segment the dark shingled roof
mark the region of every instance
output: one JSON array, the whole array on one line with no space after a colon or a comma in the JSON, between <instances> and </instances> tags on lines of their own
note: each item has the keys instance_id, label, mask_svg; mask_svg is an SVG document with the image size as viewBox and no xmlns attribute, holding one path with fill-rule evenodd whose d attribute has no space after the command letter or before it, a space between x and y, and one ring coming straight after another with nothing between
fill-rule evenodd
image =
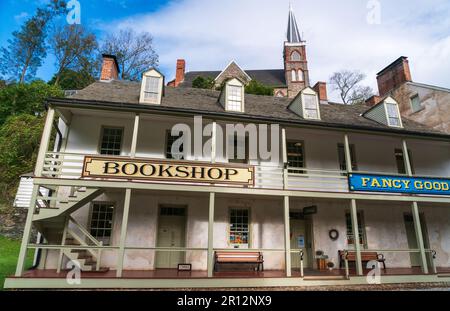
<instances>
[{"instance_id":1,"label":"dark shingled roof","mask_svg":"<svg viewBox=\"0 0 450 311\"><path fill-rule=\"evenodd\" d=\"M404 118L403 123L404 128L392 128L368 119L361 115L370 108L363 104L353 105L345 105L333 103L320 105L321 120L308 120L302 118L287 108L293 99L267 96L245 94L245 113L226 112L218 102L220 91L190 88L165 87L165 94L162 99L161 105L145 105L139 104L141 82L134 82L114 80L110 82L95 82L72 96L61 100L50 100L50 102L63 105L68 104L84 104L93 103L97 105L103 104L118 108L146 109L152 111L199 113L227 116L236 116L242 118L250 118L282 123L293 123L341 128L349 128L369 130L379 130L394 133L427 134L434 136L441 136L448 139L450 136L426 126Z\"/></svg>"},{"instance_id":2,"label":"dark shingled roof","mask_svg":"<svg viewBox=\"0 0 450 311\"><path fill-rule=\"evenodd\" d=\"M267 69L265 70L244 70L252 79L257 81L265 85L275 87L286 87L285 73L284 69ZM185 87L192 87L192 83L194 79L200 76L207 78L215 79L222 71L189 71L191 72L186 72L184 82L179 85Z\"/></svg>"}]
</instances>

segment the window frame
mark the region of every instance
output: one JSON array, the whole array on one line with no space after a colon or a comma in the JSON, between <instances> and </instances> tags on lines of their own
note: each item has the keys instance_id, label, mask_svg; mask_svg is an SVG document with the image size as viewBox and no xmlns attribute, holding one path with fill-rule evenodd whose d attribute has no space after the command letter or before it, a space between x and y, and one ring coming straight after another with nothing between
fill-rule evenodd
<instances>
[{"instance_id":1,"label":"window frame","mask_svg":"<svg viewBox=\"0 0 450 311\"><path fill-rule=\"evenodd\" d=\"M301 61L302 60L302 56L300 52L296 50L295 50L291 52L290 57L290 61L297 62ZM297 54L298 55L298 59L294 59L294 54Z\"/></svg>"},{"instance_id":2,"label":"window frame","mask_svg":"<svg viewBox=\"0 0 450 311\"><path fill-rule=\"evenodd\" d=\"M238 249L240 245L247 245L248 248L251 248L252 239L251 238L251 234L252 230L251 225L251 209L249 206L245 206L233 205L228 207L228 211L227 224L228 222L227 231L227 245L230 246L234 246ZM247 210L247 243L232 243L231 240L231 214L232 210Z\"/></svg>"},{"instance_id":3,"label":"window frame","mask_svg":"<svg viewBox=\"0 0 450 311\"><path fill-rule=\"evenodd\" d=\"M227 150L227 157L228 163L243 164L248 164L250 160L249 159L249 138L246 134L244 140L245 155L245 159L242 159L230 158L228 152L228 147ZM237 139L238 137L237 133L233 132L234 133L233 138L233 143L234 145L233 150L234 152L233 157L237 155L237 147L238 143ZM227 136L227 144L229 143L230 137L231 136Z\"/></svg>"},{"instance_id":4,"label":"window frame","mask_svg":"<svg viewBox=\"0 0 450 311\"><path fill-rule=\"evenodd\" d=\"M295 69L292 69L291 72L291 81L293 82L297 82L297 73Z\"/></svg>"},{"instance_id":5,"label":"window frame","mask_svg":"<svg viewBox=\"0 0 450 311\"><path fill-rule=\"evenodd\" d=\"M307 88L308 89L304 89L300 95L301 97L302 115L304 119L313 120L320 120L321 118L319 102L318 96L316 92L311 89ZM306 96L310 96L315 98L314 99L315 109L307 108L306 107L306 102L305 100ZM306 112L308 111L312 111L313 109L316 113L317 117L309 117ZM307 92L304 91L306 90Z\"/></svg>"},{"instance_id":6,"label":"window frame","mask_svg":"<svg viewBox=\"0 0 450 311\"><path fill-rule=\"evenodd\" d=\"M158 70L152 69L143 74L141 84L139 103L144 104L154 104L158 105L161 104L162 97L163 93L164 83L164 76L157 71ZM145 98L147 81L148 78L154 78L159 79L157 96L156 100L150 100Z\"/></svg>"},{"instance_id":7,"label":"window frame","mask_svg":"<svg viewBox=\"0 0 450 311\"><path fill-rule=\"evenodd\" d=\"M364 215L364 211L359 210L361 211L357 211L358 226L359 228L358 229L360 241L362 240L363 243L360 243L360 247L364 249L368 249L367 235ZM346 210L344 215L346 224L346 236L345 234L346 242L348 247L355 247L355 243L349 243L349 229L350 227L350 234L353 238L353 242L354 241L352 224L351 216L351 212L348 210Z\"/></svg>"},{"instance_id":8,"label":"window frame","mask_svg":"<svg viewBox=\"0 0 450 311\"><path fill-rule=\"evenodd\" d=\"M345 145L344 143L338 143L337 145L338 157L338 161L339 169L342 171L348 171L346 158ZM358 171L358 164L356 156L356 148L355 144L349 144L350 154L352 167L352 171ZM342 166L341 159L341 153L340 151L342 147L343 160L343 164ZM345 166L345 169L342 167Z\"/></svg>"},{"instance_id":9,"label":"window frame","mask_svg":"<svg viewBox=\"0 0 450 311\"><path fill-rule=\"evenodd\" d=\"M297 72L297 81L302 82L304 81L304 73L302 69L298 69Z\"/></svg>"},{"instance_id":10,"label":"window frame","mask_svg":"<svg viewBox=\"0 0 450 311\"><path fill-rule=\"evenodd\" d=\"M123 147L125 132L125 127L121 126L114 126L106 125L102 125L100 129L100 134L98 142L97 151L98 154L101 155L120 156L122 155L123 151ZM102 146L104 134L104 130L107 129L119 129L122 131L119 154L115 155L116 154L108 154L102 153Z\"/></svg>"},{"instance_id":11,"label":"window frame","mask_svg":"<svg viewBox=\"0 0 450 311\"><path fill-rule=\"evenodd\" d=\"M420 97L419 94L415 94L409 98L410 102L410 105L412 113L418 112L424 109L420 101ZM413 103L415 98L418 102L418 106L416 110Z\"/></svg>"},{"instance_id":12,"label":"window frame","mask_svg":"<svg viewBox=\"0 0 450 311\"><path fill-rule=\"evenodd\" d=\"M305 144L304 140L287 139L286 142L286 155L288 163L288 167L298 168L302 168L305 169L306 167ZM289 143L301 143L302 147L301 146L302 152L302 158L303 166L301 167L297 167L289 165L289 154L288 147ZM303 174L307 173L307 171L303 170L288 170L288 173Z\"/></svg>"},{"instance_id":13,"label":"window frame","mask_svg":"<svg viewBox=\"0 0 450 311\"><path fill-rule=\"evenodd\" d=\"M404 156L403 149L399 148L394 148L394 155L398 174L405 175L407 175L406 164ZM412 152L409 148L408 151L408 155L410 163L412 174L412 175L416 175L415 174L414 166L412 156ZM403 164L403 168L404 172L400 172L399 159L400 153Z\"/></svg>"},{"instance_id":14,"label":"window frame","mask_svg":"<svg viewBox=\"0 0 450 311\"><path fill-rule=\"evenodd\" d=\"M180 159L176 159L172 157L169 158L168 155L169 141L169 137L173 137L171 134L171 130L166 130L165 143L164 155L165 159L172 160L185 160L184 155L184 153L183 153L181 158ZM181 135L176 138L175 139L172 143L180 137L181 137ZM184 149L184 144L183 146L183 151ZM172 155L171 152L170 154Z\"/></svg>"},{"instance_id":15,"label":"window frame","mask_svg":"<svg viewBox=\"0 0 450 311\"><path fill-rule=\"evenodd\" d=\"M239 80L235 78L233 78L225 83L224 89L224 93L225 99L224 98L225 106L224 104L225 108L226 111L235 112L244 112L245 110L245 95L244 84ZM240 104L240 110L232 109L230 109L230 102L237 103L239 102L239 101L234 100L230 100L230 90L233 88L240 88Z\"/></svg>"},{"instance_id":16,"label":"window frame","mask_svg":"<svg viewBox=\"0 0 450 311\"><path fill-rule=\"evenodd\" d=\"M403 128L401 116L398 104L397 103L389 102L385 102L384 105L385 112L388 126L392 127ZM390 116L389 111L388 105L395 106L395 108L397 115L395 118ZM391 119L398 119L398 123L400 124L393 124L391 123Z\"/></svg>"},{"instance_id":17,"label":"window frame","mask_svg":"<svg viewBox=\"0 0 450 311\"><path fill-rule=\"evenodd\" d=\"M103 241L104 245L110 245L112 244L113 234L113 229L115 224L116 212L117 203L114 201L92 201L90 205L90 207L88 221L89 228L88 229L89 233L96 239L100 241ZM92 234L92 224L93 218L94 206L95 204L99 204L112 205L113 210L111 220L111 224L109 240L107 243L100 239L96 235ZM108 228L102 228L104 230ZM104 235L103 238L104 240Z\"/></svg>"}]
</instances>

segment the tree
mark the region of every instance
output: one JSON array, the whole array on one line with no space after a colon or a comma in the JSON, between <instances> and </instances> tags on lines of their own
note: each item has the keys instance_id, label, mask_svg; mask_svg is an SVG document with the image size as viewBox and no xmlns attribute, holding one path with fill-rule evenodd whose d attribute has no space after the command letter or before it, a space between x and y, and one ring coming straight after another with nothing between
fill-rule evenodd
<instances>
[{"instance_id":1,"label":"tree","mask_svg":"<svg viewBox=\"0 0 450 311\"><path fill-rule=\"evenodd\" d=\"M153 47L153 38L148 32L136 33L130 29L121 30L116 34L110 34L105 40L101 49L102 53L114 55L116 56L121 73L121 78L125 80L140 80L142 73L152 67L158 66L158 56Z\"/></svg>"},{"instance_id":2,"label":"tree","mask_svg":"<svg viewBox=\"0 0 450 311\"><path fill-rule=\"evenodd\" d=\"M3 148L0 148L0 190L1 200L10 201L14 196L15 190L19 181L19 175L32 171L35 163L45 119L44 117L25 114L10 116L0 128L0 144Z\"/></svg>"},{"instance_id":3,"label":"tree","mask_svg":"<svg viewBox=\"0 0 450 311\"><path fill-rule=\"evenodd\" d=\"M208 89L212 89L215 83L214 79L213 79L209 77L197 76L192 82L192 86L193 88Z\"/></svg>"},{"instance_id":4,"label":"tree","mask_svg":"<svg viewBox=\"0 0 450 311\"><path fill-rule=\"evenodd\" d=\"M58 85L61 89L66 90L79 90L84 88L89 85L95 81L94 77L90 74L87 70L83 69L79 71L75 71L70 69L64 69L59 76L59 80ZM47 84L53 85L57 84L56 83L57 75L55 74L52 78Z\"/></svg>"},{"instance_id":5,"label":"tree","mask_svg":"<svg viewBox=\"0 0 450 311\"><path fill-rule=\"evenodd\" d=\"M0 50L1 57L0 64L0 73L6 76L13 81L17 80L21 83L34 77L38 68L42 65L42 61L46 56L46 48L45 41L47 34L47 26L50 20L55 16L65 11L65 2L58 0L52 0L48 5L43 8L38 8L35 15L26 21L19 31L14 31L12 34L13 38L8 40L8 47Z\"/></svg>"},{"instance_id":6,"label":"tree","mask_svg":"<svg viewBox=\"0 0 450 311\"><path fill-rule=\"evenodd\" d=\"M98 46L95 34L87 32L81 25L72 24L74 25L56 26L52 34L49 46L52 53L55 54L57 71L55 75L54 84L58 86L63 72L68 73L68 68L77 71L87 70L83 67L92 60L96 58L92 55Z\"/></svg>"},{"instance_id":7,"label":"tree","mask_svg":"<svg viewBox=\"0 0 450 311\"><path fill-rule=\"evenodd\" d=\"M30 83L15 84L11 84L0 90L0 127L8 117L21 114L36 115L40 115L45 111L44 104L45 99L51 97L62 97L64 92L58 87L49 85L41 80L37 80Z\"/></svg>"},{"instance_id":8,"label":"tree","mask_svg":"<svg viewBox=\"0 0 450 311\"><path fill-rule=\"evenodd\" d=\"M262 95L273 96L274 90L272 87L265 86L265 85L255 80L251 80L245 87L245 93L250 94L258 95Z\"/></svg>"},{"instance_id":9,"label":"tree","mask_svg":"<svg viewBox=\"0 0 450 311\"><path fill-rule=\"evenodd\" d=\"M366 76L362 73L358 71L353 71L344 70L334 73L330 78L329 83L333 86L333 90L339 91L342 100L344 104L355 104L363 101L367 99L373 95L373 90L369 87L365 86L361 86L360 83L364 80Z\"/></svg>"}]
</instances>

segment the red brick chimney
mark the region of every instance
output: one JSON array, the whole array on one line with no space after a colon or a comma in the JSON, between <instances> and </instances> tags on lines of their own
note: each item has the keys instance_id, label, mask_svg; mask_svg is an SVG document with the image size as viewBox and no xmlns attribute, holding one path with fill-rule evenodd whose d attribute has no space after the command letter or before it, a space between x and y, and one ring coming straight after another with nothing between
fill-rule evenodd
<instances>
[{"instance_id":1,"label":"red brick chimney","mask_svg":"<svg viewBox=\"0 0 450 311\"><path fill-rule=\"evenodd\" d=\"M313 89L318 93L320 103L321 102L326 102L328 101L327 96L327 86L326 82L318 82L314 85Z\"/></svg>"},{"instance_id":2,"label":"red brick chimney","mask_svg":"<svg viewBox=\"0 0 450 311\"><path fill-rule=\"evenodd\" d=\"M176 88L180 83L184 82L185 76L185 60L183 59L178 59L176 65L176 75L174 85Z\"/></svg>"},{"instance_id":3,"label":"red brick chimney","mask_svg":"<svg viewBox=\"0 0 450 311\"><path fill-rule=\"evenodd\" d=\"M366 105L371 107L377 104L381 101L381 97L376 95L374 95L372 96L365 101Z\"/></svg>"},{"instance_id":4,"label":"red brick chimney","mask_svg":"<svg viewBox=\"0 0 450 311\"><path fill-rule=\"evenodd\" d=\"M117 56L106 54L102 54L103 61L102 64L100 81L109 81L114 79L116 80L118 79L118 75L120 71L116 57Z\"/></svg>"},{"instance_id":5,"label":"red brick chimney","mask_svg":"<svg viewBox=\"0 0 450 311\"><path fill-rule=\"evenodd\" d=\"M408 60L406 56L402 56L385 68L377 74L377 79L379 94L382 97L394 89L402 85L403 83L412 81Z\"/></svg>"}]
</instances>

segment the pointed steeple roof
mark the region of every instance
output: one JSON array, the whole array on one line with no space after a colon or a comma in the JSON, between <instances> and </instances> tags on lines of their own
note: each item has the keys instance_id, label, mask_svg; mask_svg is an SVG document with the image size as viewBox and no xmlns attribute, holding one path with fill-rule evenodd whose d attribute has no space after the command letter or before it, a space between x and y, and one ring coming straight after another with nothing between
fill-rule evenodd
<instances>
[{"instance_id":1,"label":"pointed steeple roof","mask_svg":"<svg viewBox=\"0 0 450 311\"><path fill-rule=\"evenodd\" d=\"M287 41L290 43L301 43L302 41L300 34L292 7L290 4L289 11L288 23L287 32Z\"/></svg>"}]
</instances>

